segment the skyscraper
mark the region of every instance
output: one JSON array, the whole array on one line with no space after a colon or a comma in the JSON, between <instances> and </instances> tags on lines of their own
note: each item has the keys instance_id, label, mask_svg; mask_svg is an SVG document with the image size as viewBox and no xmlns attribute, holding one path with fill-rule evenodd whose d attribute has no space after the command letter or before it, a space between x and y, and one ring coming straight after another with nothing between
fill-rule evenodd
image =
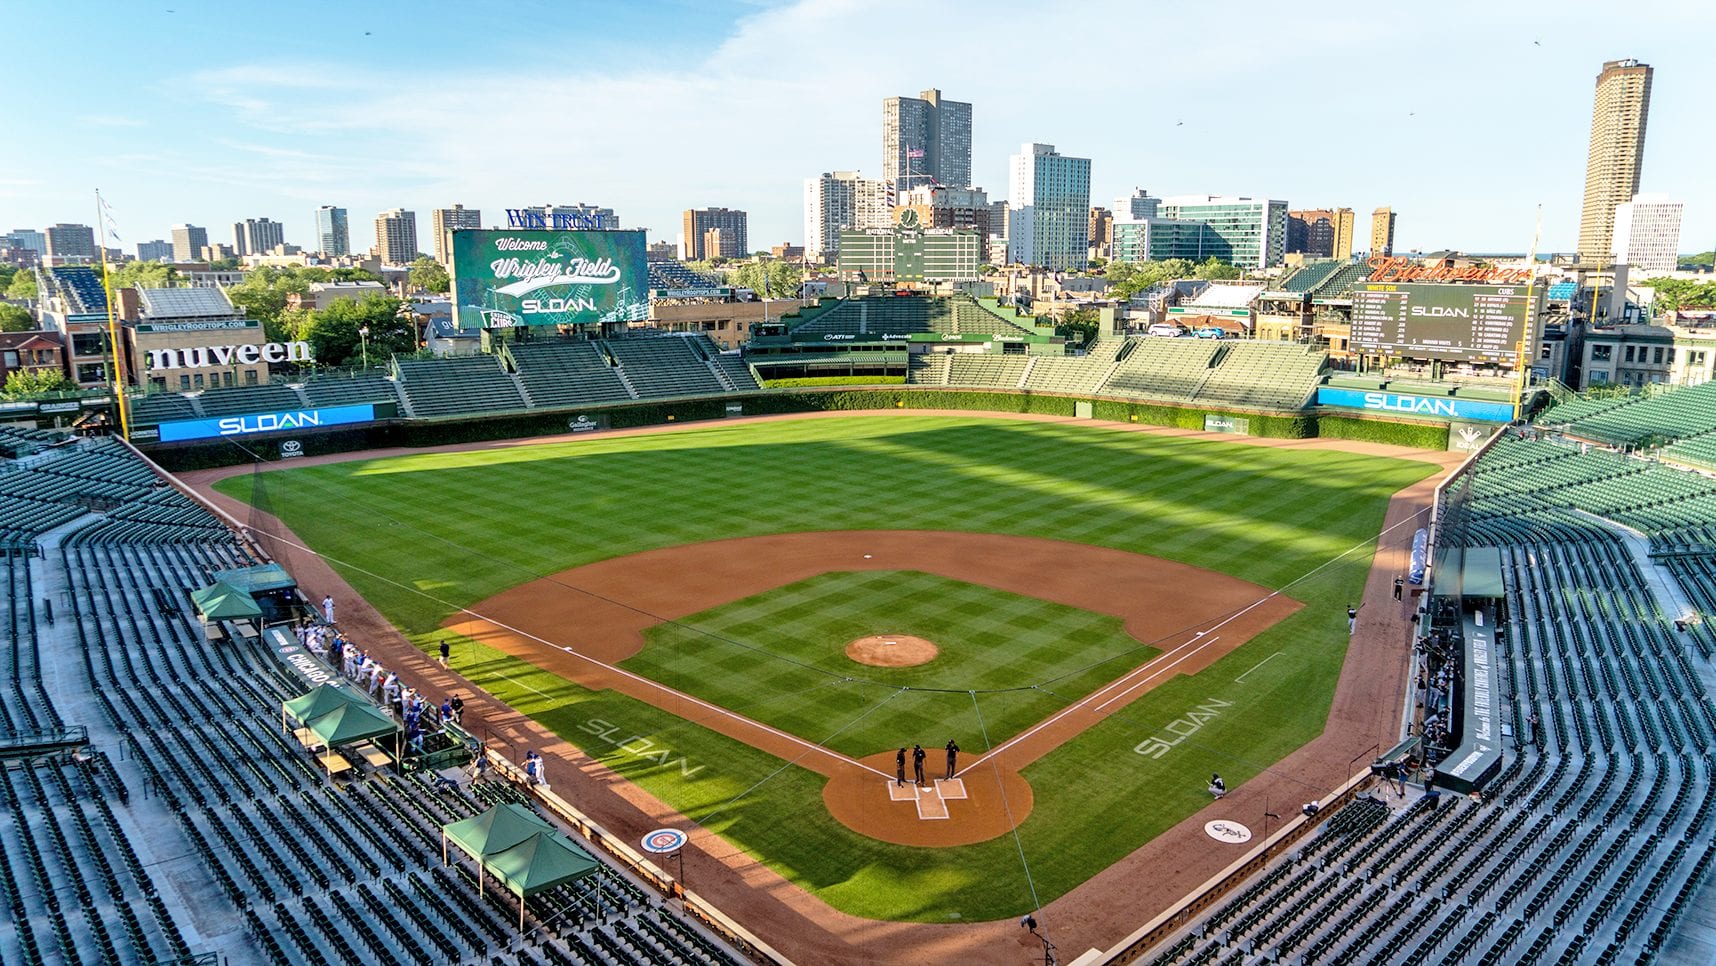
<instances>
[{"instance_id":1,"label":"skyscraper","mask_svg":"<svg viewBox=\"0 0 1716 966\"><path fill-rule=\"evenodd\" d=\"M157 262L171 259L173 255L173 246L169 241L157 239L138 243L136 247L138 260L148 262Z\"/></svg>"},{"instance_id":2,"label":"skyscraper","mask_svg":"<svg viewBox=\"0 0 1716 966\"><path fill-rule=\"evenodd\" d=\"M743 257L748 251L748 217L746 211L723 208L685 209L682 218L682 257L688 260ZM718 231L716 248L712 250L709 245L710 231Z\"/></svg>"},{"instance_id":3,"label":"skyscraper","mask_svg":"<svg viewBox=\"0 0 1716 966\"><path fill-rule=\"evenodd\" d=\"M19 228L7 233L5 237L10 239L13 246L30 250L43 257L47 254L45 233L36 230Z\"/></svg>"},{"instance_id":4,"label":"skyscraper","mask_svg":"<svg viewBox=\"0 0 1716 966\"><path fill-rule=\"evenodd\" d=\"M1156 217L1160 206L1160 199L1149 195L1145 189L1135 187L1131 194L1114 199L1112 210L1116 221L1136 221L1142 219Z\"/></svg>"},{"instance_id":5,"label":"skyscraper","mask_svg":"<svg viewBox=\"0 0 1716 966\"><path fill-rule=\"evenodd\" d=\"M1175 235L1168 235L1167 226L1161 226L1162 245L1151 239L1152 251L1174 250L1181 253L1171 257L1186 257L1198 260L1215 257L1246 269L1262 269L1281 263L1286 248L1288 201L1232 196L1191 195L1165 198L1161 207L1161 219L1200 223L1203 228L1177 227Z\"/></svg>"},{"instance_id":6,"label":"skyscraper","mask_svg":"<svg viewBox=\"0 0 1716 966\"><path fill-rule=\"evenodd\" d=\"M90 225L59 223L44 229L45 250L42 261L49 265L68 265L89 263L97 257L94 232Z\"/></svg>"},{"instance_id":7,"label":"skyscraper","mask_svg":"<svg viewBox=\"0 0 1716 966\"><path fill-rule=\"evenodd\" d=\"M233 223L234 241L234 250L238 256L267 254L284 243L283 224L264 217L249 219Z\"/></svg>"},{"instance_id":8,"label":"skyscraper","mask_svg":"<svg viewBox=\"0 0 1716 966\"><path fill-rule=\"evenodd\" d=\"M1606 62L1597 78L1592 118L1577 252L1582 260L1605 261L1612 257L1615 211L1618 206L1631 200L1639 188L1653 69L1633 59Z\"/></svg>"},{"instance_id":9,"label":"skyscraper","mask_svg":"<svg viewBox=\"0 0 1716 966\"><path fill-rule=\"evenodd\" d=\"M432 230L434 238L434 258L444 266L450 266L452 255L452 232L456 229L477 229L481 227L481 211L476 209L465 209L462 205L457 203L450 209L432 209Z\"/></svg>"},{"instance_id":10,"label":"skyscraper","mask_svg":"<svg viewBox=\"0 0 1716 966\"><path fill-rule=\"evenodd\" d=\"M971 186L971 103L944 100L939 89L921 91L918 97L892 97L884 99L883 136L883 179L893 184L897 195L923 184L939 184L952 187Z\"/></svg>"},{"instance_id":11,"label":"skyscraper","mask_svg":"<svg viewBox=\"0 0 1716 966\"><path fill-rule=\"evenodd\" d=\"M1613 258L1616 264L1628 265L1643 271L1662 272L1675 270L1677 266L1683 204L1660 194L1640 194L1617 207L1613 229Z\"/></svg>"},{"instance_id":12,"label":"skyscraper","mask_svg":"<svg viewBox=\"0 0 1716 966\"><path fill-rule=\"evenodd\" d=\"M1375 208L1372 217L1370 252L1373 256L1380 255L1385 256L1392 255L1394 245L1396 216L1388 206Z\"/></svg>"},{"instance_id":13,"label":"skyscraper","mask_svg":"<svg viewBox=\"0 0 1716 966\"><path fill-rule=\"evenodd\" d=\"M811 261L830 259L838 253L840 230L845 229L859 230L888 227L891 221L889 196L893 186L889 181L863 178L857 171L837 171L805 179L805 254Z\"/></svg>"},{"instance_id":14,"label":"skyscraper","mask_svg":"<svg viewBox=\"0 0 1716 966\"><path fill-rule=\"evenodd\" d=\"M1332 253L1333 257L1343 260L1350 260L1353 254L1355 227L1355 215L1352 209L1342 207L1334 211L1334 233Z\"/></svg>"},{"instance_id":15,"label":"skyscraper","mask_svg":"<svg viewBox=\"0 0 1716 966\"><path fill-rule=\"evenodd\" d=\"M1333 254L1336 231L1335 212L1324 209L1309 210L1292 210L1288 212L1287 232L1285 252L1291 254L1296 253L1316 257L1329 257Z\"/></svg>"},{"instance_id":16,"label":"skyscraper","mask_svg":"<svg viewBox=\"0 0 1716 966\"><path fill-rule=\"evenodd\" d=\"M376 254L384 264L399 265L409 264L416 258L418 251L414 212L397 208L380 213L375 219Z\"/></svg>"},{"instance_id":17,"label":"skyscraper","mask_svg":"<svg viewBox=\"0 0 1716 966\"><path fill-rule=\"evenodd\" d=\"M185 224L171 227L171 236L173 247L173 259L177 262L191 262L199 259L204 249L208 247L207 228Z\"/></svg>"},{"instance_id":18,"label":"skyscraper","mask_svg":"<svg viewBox=\"0 0 1716 966\"><path fill-rule=\"evenodd\" d=\"M1009 262L1037 266L1057 271L1082 269L1086 264L1088 247L1090 159L1058 155L1053 145L1024 143L1019 154L1010 156Z\"/></svg>"},{"instance_id":19,"label":"skyscraper","mask_svg":"<svg viewBox=\"0 0 1716 966\"><path fill-rule=\"evenodd\" d=\"M331 256L345 256L350 254L350 237L347 210L340 207L323 205L314 211L315 239L315 247L320 254Z\"/></svg>"}]
</instances>

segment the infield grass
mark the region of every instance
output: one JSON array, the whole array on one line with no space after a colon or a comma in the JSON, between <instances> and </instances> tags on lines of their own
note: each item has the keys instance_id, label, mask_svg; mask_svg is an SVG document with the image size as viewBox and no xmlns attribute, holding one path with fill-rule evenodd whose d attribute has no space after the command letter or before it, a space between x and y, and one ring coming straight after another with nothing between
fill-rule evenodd
<instances>
[{"instance_id":1,"label":"infield grass","mask_svg":"<svg viewBox=\"0 0 1716 966\"><path fill-rule=\"evenodd\" d=\"M1321 732L1346 649L1345 606L1359 596L1389 494L1434 472L1430 464L1321 450L1258 447L1126 432L1105 427L943 416L816 419L688 428L676 432L328 464L265 474L263 493L253 495L250 475L223 481L221 491L260 501L335 563L354 587L425 648L434 648L443 618L500 590L576 565L663 546L769 533L838 529L969 530L1078 541L1163 557L1281 589L1307 605L1195 676L1172 679L1024 770L1036 802L1018 835L951 850L894 846L857 835L827 816L819 776L616 693L591 691L462 638L455 649L455 669L837 908L859 916L926 921L998 918L1041 907L1208 803L1203 787L1214 770L1233 788ZM803 715L807 694L728 668L738 711L757 717ZM986 722L1035 713L1008 704L1041 699L1005 692L959 697ZM1200 706L1217 710L1159 758L1135 750ZM668 764L634 755L612 742L614 728L673 751ZM859 710L824 713L825 735L875 713L893 691L882 690ZM1342 776L1306 776L1308 794ZM891 599L875 598L876 620L890 617Z\"/></svg>"}]
</instances>

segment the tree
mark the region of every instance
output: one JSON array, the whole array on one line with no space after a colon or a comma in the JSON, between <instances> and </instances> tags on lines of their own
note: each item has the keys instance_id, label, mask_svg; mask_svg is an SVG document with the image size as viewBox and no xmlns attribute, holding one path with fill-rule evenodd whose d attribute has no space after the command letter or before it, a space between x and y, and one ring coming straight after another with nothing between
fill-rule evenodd
<instances>
[{"instance_id":1,"label":"tree","mask_svg":"<svg viewBox=\"0 0 1716 966\"><path fill-rule=\"evenodd\" d=\"M727 282L735 287L750 288L764 298L798 298L802 281L802 272L798 267L784 261L749 262L728 274Z\"/></svg>"},{"instance_id":2,"label":"tree","mask_svg":"<svg viewBox=\"0 0 1716 966\"><path fill-rule=\"evenodd\" d=\"M75 390L78 386L58 370L19 370L10 373L3 387L0 387L0 398L15 400L42 394Z\"/></svg>"},{"instance_id":3,"label":"tree","mask_svg":"<svg viewBox=\"0 0 1716 966\"><path fill-rule=\"evenodd\" d=\"M7 303L0 303L0 332L11 332L28 331L37 328L35 317L29 310Z\"/></svg>"},{"instance_id":4,"label":"tree","mask_svg":"<svg viewBox=\"0 0 1716 966\"><path fill-rule=\"evenodd\" d=\"M122 288L163 288L175 286L179 279L178 272L173 266L157 262L133 261L122 265L111 273L111 286L116 290Z\"/></svg>"},{"instance_id":5,"label":"tree","mask_svg":"<svg viewBox=\"0 0 1716 966\"><path fill-rule=\"evenodd\" d=\"M212 259L209 264L211 271L236 271L240 269L241 264L238 258L235 257Z\"/></svg>"},{"instance_id":6,"label":"tree","mask_svg":"<svg viewBox=\"0 0 1716 966\"><path fill-rule=\"evenodd\" d=\"M1716 264L1716 251L1708 251L1687 256L1683 256L1678 259L1677 267L1681 270L1709 269Z\"/></svg>"},{"instance_id":7,"label":"tree","mask_svg":"<svg viewBox=\"0 0 1716 966\"><path fill-rule=\"evenodd\" d=\"M1204 262L1198 265L1195 271L1195 277L1201 280L1224 280L1240 278L1243 273L1239 268L1212 255Z\"/></svg>"},{"instance_id":8,"label":"tree","mask_svg":"<svg viewBox=\"0 0 1716 966\"><path fill-rule=\"evenodd\" d=\"M5 289L5 298L19 300L33 300L38 298L38 294L34 272L21 270L14 274L10 282Z\"/></svg>"},{"instance_id":9,"label":"tree","mask_svg":"<svg viewBox=\"0 0 1716 966\"><path fill-rule=\"evenodd\" d=\"M1098 256L1089 259L1087 263L1088 267L1093 270L1101 270L1107 265L1108 259Z\"/></svg>"},{"instance_id":10,"label":"tree","mask_svg":"<svg viewBox=\"0 0 1716 966\"><path fill-rule=\"evenodd\" d=\"M371 365L387 359L393 353L409 353L417 350L415 324L400 315L400 299L374 294L361 299L339 299L324 309L308 312L301 337L310 343L314 357L321 365L344 366L362 364L366 346ZM360 335L360 329L368 327L367 339Z\"/></svg>"},{"instance_id":11,"label":"tree","mask_svg":"<svg viewBox=\"0 0 1716 966\"><path fill-rule=\"evenodd\" d=\"M1685 308L1716 308L1716 281L1704 282L1688 279L1660 278L1647 278L1632 284L1650 287L1655 290L1654 309L1658 311L1669 311Z\"/></svg>"},{"instance_id":12,"label":"tree","mask_svg":"<svg viewBox=\"0 0 1716 966\"><path fill-rule=\"evenodd\" d=\"M1100 316L1095 309L1088 307L1081 307L1065 312L1056 323L1056 334L1064 337L1071 341L1082 344L1096 337L1100 323Z\"/></svg>"},{"instance_id":13,"label":"tree","mask_svg":"<svg viewBox=\"0 0 1716 966\"><path fill-rule=\"evenodd\" d=\"M450 281L446 268L429 256L420 256L409 266L408 277L409 283L414 287L421 290L436 293L447 293Z\"/></svg>"}]
</instances>

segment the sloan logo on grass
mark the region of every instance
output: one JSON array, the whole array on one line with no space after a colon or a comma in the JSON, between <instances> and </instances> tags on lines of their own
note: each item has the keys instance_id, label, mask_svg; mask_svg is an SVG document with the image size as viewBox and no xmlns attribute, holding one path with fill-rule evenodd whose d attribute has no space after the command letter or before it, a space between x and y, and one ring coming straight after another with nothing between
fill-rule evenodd
<instances>
[{"instance_id":1,"label":"sloan logo on grass","mask_svg":"<svg viewBox=\"0 0 1716 966\"><path fill-rule=\"evenodd\" d=\"M1140 742L1134 749L1135 753L1152 758L1160 758L1168 751L1198 731L1209 721L1221 715L1222 709L1231 707L1231 702L1210 698L1184 716L1171 722L1157 735Z\"/></svg>"}]
</instances>

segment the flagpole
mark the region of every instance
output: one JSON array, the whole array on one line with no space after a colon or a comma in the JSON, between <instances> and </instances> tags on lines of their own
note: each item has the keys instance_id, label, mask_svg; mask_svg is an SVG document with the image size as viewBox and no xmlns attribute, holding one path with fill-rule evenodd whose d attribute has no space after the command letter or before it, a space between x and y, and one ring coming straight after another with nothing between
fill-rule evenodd
<instances>
[{"instance_id":1,"label":"flagpole","mask_svg":"<svg viewBox=\"0 0 1716 966\"><path fill-rule=\"evenodd\" d=\"M128 442L130 434L128 408L125 393L125 375L120 358L120 349L110 272L105 243L110 232L105 205L98 188L95 193L98 206L98 238L97 245L102 271L102 277L107 314L109 346L112 363L111 375L118 406L122 438Z\"/></svg>"}]
</instances>

